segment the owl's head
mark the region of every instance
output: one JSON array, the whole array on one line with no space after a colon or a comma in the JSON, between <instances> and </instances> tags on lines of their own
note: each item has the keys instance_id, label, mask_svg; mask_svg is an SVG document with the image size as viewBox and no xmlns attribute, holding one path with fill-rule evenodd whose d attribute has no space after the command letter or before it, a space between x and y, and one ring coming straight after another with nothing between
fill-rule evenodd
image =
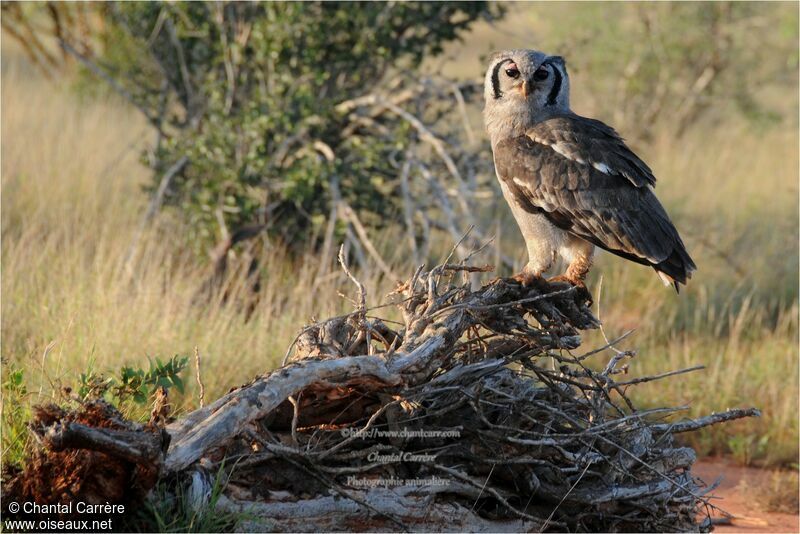
<instances>
[{"instance_id":1,"label":"owl's head","mask_svg":"<svg viewBox=\"0 0 800 534\"><path fill-rule=\"evenodd\" d=\"M569 80L564 60L559 56L551 56L539 51L522 49L497 52L491 56L490 64L485 76L484 87L485 106L483 114L492 140L524 134L527 128L552 114L569 110Z\"/></svg>"}]
</instances>

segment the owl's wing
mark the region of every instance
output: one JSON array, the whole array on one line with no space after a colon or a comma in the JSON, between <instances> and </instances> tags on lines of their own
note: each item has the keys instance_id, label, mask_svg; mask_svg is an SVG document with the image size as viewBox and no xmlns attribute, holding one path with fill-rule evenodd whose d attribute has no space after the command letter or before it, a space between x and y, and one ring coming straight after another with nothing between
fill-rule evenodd
<instances>
[{"instance_id":1,"label":"owl's wing","mask_svg":"<svg viewBox=\"0 0 800 534\"><path fill-rule=\"evenodd\" d=\"M502 141L495 146L494 155L498 177L507 185L517 203L530 213L544 213L553 224L610 252L638 263L651 266L676 282L685 283L696 268L676 230L652 189L655 179L650 168L634 154L611 128L600 122L575 116L560 116L540 123L524 136Z\"/></svg>"}]
</instances>

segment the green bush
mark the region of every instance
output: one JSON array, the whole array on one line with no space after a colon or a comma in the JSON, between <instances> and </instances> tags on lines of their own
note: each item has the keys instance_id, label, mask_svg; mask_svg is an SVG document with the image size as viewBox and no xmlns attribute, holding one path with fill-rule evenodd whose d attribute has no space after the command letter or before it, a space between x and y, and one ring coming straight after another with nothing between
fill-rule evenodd
<instances>
[{"instance_id":1,"label":"green bush","mask_svg":"<svg viewBox=\"0 0 800 534\"><path fill-rule=\"evenodd\" d=\"M116 373L97 373L91 366L78 377L77 398L73 393L73 388L65 386L51 393L51 398L41 398L41 390L38 396L31 395L27 383L31 378L23 368L4 364L2 387L2 413L0 419L2 442L3 467L21 467L30 451L31 442L28 428L33 404L43 404L55 400L60 404L72 402L76 400L106 399L130 419L146 419L149 413L148 404L159 387L163 387L175 398L172 389L176 390L180 396L184 393L184 382L181 376L186 370L189 358L177 355L164 361L157 358L150 360L148 369L124 366Z\"/></svg>"},{"instance_id":2,"label":"green bush","mask_svg":"<svg viewBox=\"0 0 800 534\"><path fill-rule=\"evenodd\" d=\"M331 181L337 179L343 200L372 228L400 221L398 167L394 161L411 143L410 127L400 119L384 124L384 136L359 135L358 129L348 128L353 118L349 111L337 111L337 104L372 92L417 67L424 58L438 52L477 19L499 14L499 7L482 2L456 3L422 2L327 2L199 3L125 2L111 5L103 12L107 22L101 34L102 54L98 63L124 87L162 133L155 149L153 193L167 169L186 156L188 162L168 185L165 203L178 207L189 226L193 242L205 246L247 228L268 229L288 244L303 244L320 233L331 210ZM452 96L443 97L452 108Z\"/></svg>"}]
</instances>

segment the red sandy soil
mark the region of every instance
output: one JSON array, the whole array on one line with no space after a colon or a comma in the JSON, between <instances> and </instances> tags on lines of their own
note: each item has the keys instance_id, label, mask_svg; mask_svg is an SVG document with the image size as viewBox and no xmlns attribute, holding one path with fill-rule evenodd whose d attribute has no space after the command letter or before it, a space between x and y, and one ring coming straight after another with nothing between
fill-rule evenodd
<instances>
[{"instance_id":1,"label":"red sandy soil","mask_svg":"<svg viewBox=\"0 0 800 534\"><path fill-rule=\"evenodd\" d=\"M714 533L800 533L800 517L796 514L765 512L758 503L758 497L752 494L755 489L770 476L770 472L763 469L740 467L724 459L701 459L692 469L693 474L710 484L722 477L721 485L712 492L717 498L711 502L734 516L727 524L715 524ZM721 519L721 515L714 515L717 517Z\"/></svg>"}]
</instances>

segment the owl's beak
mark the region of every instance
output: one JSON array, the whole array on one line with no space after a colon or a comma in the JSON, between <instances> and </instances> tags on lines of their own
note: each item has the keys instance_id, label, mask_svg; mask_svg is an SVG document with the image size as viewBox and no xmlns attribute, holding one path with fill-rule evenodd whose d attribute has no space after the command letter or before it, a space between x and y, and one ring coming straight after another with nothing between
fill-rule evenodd
<instances>
[{"instance_id":1,"label":"owl's beak","mask_svg":"<svg viewBox=\"0 0 800 534\"><path fill-rule=\"evenodd\" d=\"M528 81L523 81L519 87L520 92L523 97L523 98L527 98L530 93L530 89L531 85Z\"/></svg>"}]
</instances>

